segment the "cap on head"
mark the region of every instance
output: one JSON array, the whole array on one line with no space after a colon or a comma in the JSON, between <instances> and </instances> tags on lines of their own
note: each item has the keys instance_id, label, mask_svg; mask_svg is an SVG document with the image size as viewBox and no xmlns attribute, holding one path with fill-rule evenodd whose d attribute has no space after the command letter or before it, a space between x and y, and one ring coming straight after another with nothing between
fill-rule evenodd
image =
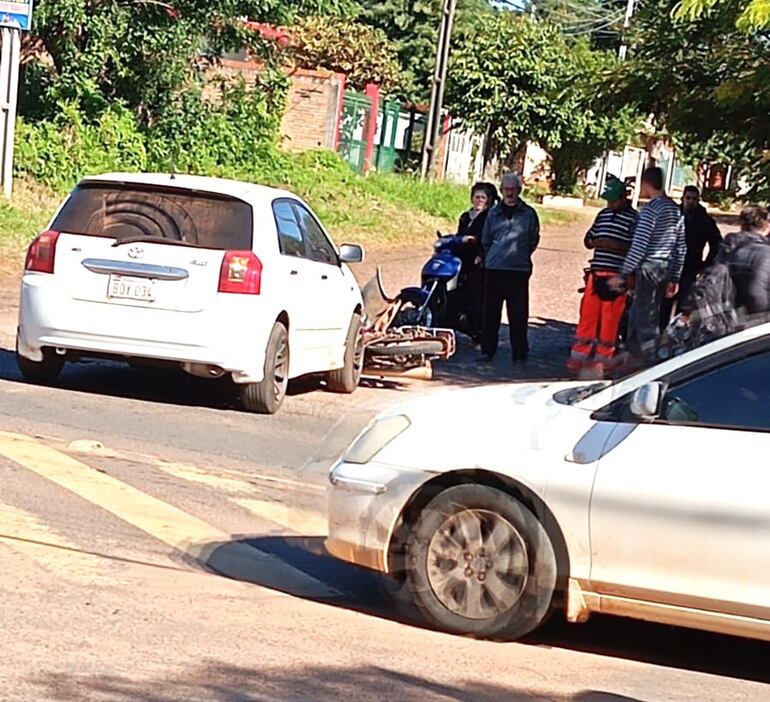
<instances>
[{"instance_id":1,"label":"cap on head","mask_svg":"<svg viewBox=\"0 0 770 702\"><path fill-rule=\"evenodd\" d=\"M605 187L602 193L601 198L609 202L620 200L626 196L626 185L619 179L615 176L611 175L607 177Z\"/></svg>"}]
</instances>

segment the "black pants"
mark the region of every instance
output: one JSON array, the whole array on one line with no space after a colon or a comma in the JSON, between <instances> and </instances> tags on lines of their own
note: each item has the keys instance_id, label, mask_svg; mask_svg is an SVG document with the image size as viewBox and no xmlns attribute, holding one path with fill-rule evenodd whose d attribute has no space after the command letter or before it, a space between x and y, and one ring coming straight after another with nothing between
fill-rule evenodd
<instances>
[{"instance_id":1,"label":"black pants","mask_svg":"<svg viewBox=\"0 0 770 702\"><path fill-rule=\"evenodd\" d=\"M667 286L671 279L669 268L667 262L645 261L637 268L633 302L629 313L628 328L628 347L631 352L640 356L649 362L654 362L660 339L661 304L664 299Z\"/></svg>"},{"instance_id":2,"label":"black pants","mask_svg":"<svg viewBox=\"0 0 770 702\"><path fill-rule=\"evenodd\" d=\"M494 270L487 270L485 278L483 329L481 349L484 354L492 356L497 352L499 330L501 322L503 302L505 304L508 317L510 338L513 355L516 359L526 357L529 351L527 331L529 316L529 280L532 273Z\"/></svg>"}]
</instances>

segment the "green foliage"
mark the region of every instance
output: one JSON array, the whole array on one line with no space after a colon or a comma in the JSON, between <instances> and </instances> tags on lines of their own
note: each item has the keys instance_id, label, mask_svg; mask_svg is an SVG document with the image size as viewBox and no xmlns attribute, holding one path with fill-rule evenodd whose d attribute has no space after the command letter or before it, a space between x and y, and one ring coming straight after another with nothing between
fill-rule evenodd
<instances>
[{"instance_id":1,"label":"green foliage","mask_svg":"<svg viewBox=\"0 0 770 702\"><path fill-rule=\"evenodd\" d=\"M585 41L570 41L554 26L512 13L502 13L480 30L469 35L453 57L448 95L450 112L479 133L485 133L487 157L498 154L508 161L529 141L536 141L553 154L557 190L568 193L575 187L578 173L604 150L624 143L633 132L637 121L633 110L609 108L604 98L606 72L615 62L608 54L591 50Z\"/></svg>"},{"instance_id":2,"label":"green foliage","mask_svg":"<svg viewBox=\"0 0 770 702\"><path fill-rule=\"evenodd\" d=\"M398 96L409 102L420 103L427 102L430 96L432 78L434 69L442 0L358 0L361 8L358 19L362 22L382 30L391 42L396 46L401 69L401 77ZM458 0L452 37L459 37L486 22L493 12L488 0Z\"/></svg>"},{"instance_id":3,"label":"green foliage","mask_svg":"<svg viewBox=\"0 0 770 702\"><path fill-rule=\"evenodd\" d=\"M65 191L84 174L121 170L138 171L147 169L148 162L144 139L138 128L133 114L124 107L117 105L103 112L94 123L86 123L74 103L62 103L60 113L55 119L32 124L22 119L18 120L16 134L15 170L17 175L30 177L59 191Z\"/></svg>"},{"instance_id":4,"label":"green foliage","mask_svg":"<svg viewBox=\"0 0 770 702\"><path fill-rule=\"evenodd\" d=\"M322 68L345 73L351 86L360 90L370 83L378 83L386 94L396 89L400 79L400 69L394 47L383 31L349 19L337 17L308 17L298 21L291 29L292 38L291 53L297 64L310 68Z\"/></svg>"},{"instance_id":5,"label":"green foliage","mask_svg":"<svg viewBox=\"0 0 770 702\"><path fill-rule=\"evenodd\" d=\"M758 30L770 26L770 2L766 0L753 0L741 4L745 5L736 20L736 27L744 31ZM730 0L682 0L675 9L675 16L679 19L692 21L706 17L716 8L720 5L725 6L735 4Z\"/></svg>"},{"instance_id":6,"label":"green foliage","mask_svg":"<svg viewBox=\"0 0 770 702\"><path fill-rule=\"evenodd\" d=\"M152 128L142 125L128 108L118 103L104 111L95 120L86 121L74 102L61 103L59 113L55 118L34 123L21 119L18 124L15 168L18 175L30 177L59 191L67 191L82 175L112 171L173 171L228 176L242 175L269 161L282 112L279 96L284 95L275 84L282 79L268 72L256 86L249 88L242 82L221 85L216 101L204 100L200 92L194 90L178 95L157 118Z\"/></svg>"},{"instance_id":7,"label":"green foliage","mask_svg":"<svg viewBox=\"0 0 770 702\"><path fill-rule=\"evenodd\" d=\"M32 39L40 42L50 61L38 61L29 66L22 105L23 114L37 119L54 117L61 102L76 103L87 119L95 119L110 105L119 101L135 112L142 123L150 125L192 86L200 85L201 76L211 57L219 56L224 51L247 47L269 61L277 46L245 27L242 18L278 23L287 23L298 13L351 12L355 6L351 0L222 0L213 4L208 0L150 0L135 2L116 2L112 0L38 0Z\"/></svg>"},{"instance_id":8,"label":"green foliage","mask_svg":"<svg viewBox=\"0 0 770 702\"><path fill-rule=\"evenodd\" d=\"M641 6L634 25L630 54L633 64L616 79L618 103L634 104L644 112L656 116L658 128L666 130L691 161L731 163L755 185L755 193L770 194L770 121L766 118L770 110L770 46L765 35L740 31L736 25L750 3L745 0L716 3L710 12L693 21L685 21L674 15L679 3L670 0L651 0Z\"/></svg>"}]
</instances>

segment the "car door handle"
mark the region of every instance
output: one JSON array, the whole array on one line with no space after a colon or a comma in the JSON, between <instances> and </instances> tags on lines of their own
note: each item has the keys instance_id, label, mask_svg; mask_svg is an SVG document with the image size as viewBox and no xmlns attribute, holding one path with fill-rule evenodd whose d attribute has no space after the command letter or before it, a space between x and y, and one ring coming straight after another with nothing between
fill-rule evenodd
<instances>
[{"instance_id":1,"label":"car door handle","mask_svg":"<svg viewBox=\"0 0 770 702\"><path fill-rule=\"evenodd\" d=\"M322 280L328 280L328 276L325 274L324 273L321 277Z\"/></svg>"},{"instance_id":2,"label":"car door handle","mask_svg":"<svg viewBox=\"0 0 770 702\"><path fill-rule=\"evenodd\" d=\"M290 275L294 276L298 275L298 271L296 270L291 270L290 273Z\"/></svg>"}]
</instances>

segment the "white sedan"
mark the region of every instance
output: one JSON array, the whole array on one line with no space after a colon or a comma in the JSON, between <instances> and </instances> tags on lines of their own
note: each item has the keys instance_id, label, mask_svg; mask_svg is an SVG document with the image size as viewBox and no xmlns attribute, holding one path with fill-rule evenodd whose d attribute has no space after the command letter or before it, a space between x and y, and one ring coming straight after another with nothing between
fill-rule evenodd
<instances>
[{"instance_id":1,"label":"white sedan","mask_svg":"<svg viewBox=\"0 0 770 702\"><path fill-rule=\"evenodd\" d=\"M544 383L512 384L437 392L381 414L358 438L331 471L328 550L336 557L390 574L435 626L450 631L488 637L517 638L536 628L553 611L563 611L570 622L581 622L597 612L770 640L770 324L763 324L726 337L614 384Z\"/></svg>"},{"instance_id":2,"label":"white sedan","mask_svg":"<svg viewBox=\"0 0 770 702\"><path fill-rule=\"evenodd\" d=\"M289 378L325 371L329 390L351 394L360 380L363 356L360 328L363 307L360 289L346 263L362 261L363 249L353 245L336 248L310 208L293 193L243 182L184 175L140 174L111 174L83 179L64 201L48 226L29 246L22 283L16 357L22 376L34 382L52 382L67 362L90 356L127 360L134 364L166 362L180 367L190 374L211 379L228 374L238 386L245 409L272 414L281 406Z\"/></svg>"}]
</instances>

